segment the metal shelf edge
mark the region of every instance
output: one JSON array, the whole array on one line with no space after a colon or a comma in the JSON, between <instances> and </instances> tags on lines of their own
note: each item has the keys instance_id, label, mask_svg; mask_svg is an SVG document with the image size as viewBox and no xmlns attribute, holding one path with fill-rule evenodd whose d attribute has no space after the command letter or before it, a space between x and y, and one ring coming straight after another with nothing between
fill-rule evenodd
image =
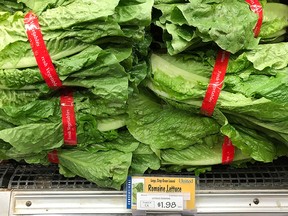
<instances>
[{"instance_id":1,"label":"metal shelf edge","mask_svg":"<svg viewBox=\"0 0 288 216\"><path fill-rule=\"evenodd\" d=\"M132 213L130 210L126 209L126 196L124 191L104 191L82 190L77 191L73 190L62 191L52 190L11 190L11 200L10 215L33 215L62 214L103 214L108 213L127 214ZM269 212L278 213L288 212L288 190L260 190L248 191L236 190L204 191L198 190L196 196L196 208L197 214L228 213L245 213L249 212L254 213L265 213Z\"/></svg>"}]
</instances>

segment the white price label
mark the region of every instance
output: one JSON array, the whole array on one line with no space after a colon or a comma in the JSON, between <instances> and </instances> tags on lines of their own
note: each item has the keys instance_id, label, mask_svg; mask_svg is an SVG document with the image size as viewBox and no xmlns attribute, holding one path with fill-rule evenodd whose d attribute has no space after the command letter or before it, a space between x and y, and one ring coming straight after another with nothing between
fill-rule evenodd
<instances>
[{"instance_id":1,"label":"white price label","mask_svg":"<svg viewBox=\"0 0 288 216\"><path fill-rule=\"evenodd\" d=\"M183 195L175 194L162 194L156 193L158 194L148 193L137 193L137 210L146 210L167 211L183 211L184 205Z\"/></svg>"}]
</instances>

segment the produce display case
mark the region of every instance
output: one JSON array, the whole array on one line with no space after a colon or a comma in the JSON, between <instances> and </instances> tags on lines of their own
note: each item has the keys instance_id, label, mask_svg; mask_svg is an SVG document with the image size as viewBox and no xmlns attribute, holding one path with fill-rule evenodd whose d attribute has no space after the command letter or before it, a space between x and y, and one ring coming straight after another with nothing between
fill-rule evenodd
<instances>
[{"instance_id":1,"label":"produce display case","mask_svg":"<svg viewBox=\"0 0 288 216\"><path fill-rule=\"evenodd\" d=\"M38 216L42 215L53 216L74 216L79 215L83 216L102 215L187 215L197 216L195 215L208 216L212 215L221 216L240 216L244 215L261 216L265 215L288 216L288 157L282 157L270 163L248 163L239 167L235 167L228 165L219 165L213 166L211 170L201 174L196 177L196 208L192 211L174 212L135 211L126 208L127 196L125 186L120 190L107 189L98 187L97 185L83 178L77 176L72 178L67 178L60 174L58 166L55 163L48 166L27 164L23 162L16 162L12 160L0 161L0 216ZM195 177L193 172L169 173L158 171L152 171L148 176L170 176ZM283 41L288 41L287 32L283 37ZM288 4L286 0L281 0L277 2Z\"/></svg>"},{"instance_id":2,"label":"produce display case","mask_svg":"<svg viewBox=\"0 0 288 216\"><path fill-rule=\"evenodd\" d=\"M59 174L58 169L56 165L46 166L9 163L1 164L1 189L0 194L1 205L0 214L4 216L9 215L98 215L106 214L113 215L142 215L144 212L136 212L126 209L126 195L125 190L117 191L109 189L98 188L96 185L80 177L72 178L66 178ZM196 210L193 212L176 212L172 213L162 212L155 213L151 212L145 212L144 214L151 215L155 214L170 215L267 215L288 215L288 162L287 158L282 158L272 163L265 164L260 163L249 164L246 168L235 168L228 166L216 166L210 171L200 175L197 179L196 202ZM191 172L181 173L181 176L190 176ZM179 173L172 173L168 175L179 175ZM153 172L151 175L158 174Z\"/></svg>"}]
</instances>

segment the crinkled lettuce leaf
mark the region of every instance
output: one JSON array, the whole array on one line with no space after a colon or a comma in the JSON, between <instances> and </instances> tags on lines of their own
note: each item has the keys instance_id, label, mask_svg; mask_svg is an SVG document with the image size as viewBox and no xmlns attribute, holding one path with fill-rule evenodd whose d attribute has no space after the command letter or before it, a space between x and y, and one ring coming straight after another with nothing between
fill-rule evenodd
<instances>
[{"instance_id":1,"label":"crinkled lettuce leaf","mask_svg":"<svg viewBox=\"0 0 288 216\"><path fill-rule=\"evenodd\" d=\"M263 41L267 42L274 41L278 38L287 33L286 27L287 29L288 25L288 5L278 3L270 2L272 3L267 3L264 7L264 17L263 22L259 36Z\"/></svg>"},{"instance_id":2,"label":"crinkled lettuce leaf","mask_svg":"<svg viewBox=\"0 0 288 216\"><path fill-rule=\"evenodd\" d=\"M143 92L133 96L128 108L129 118L127 122L127 126L130 133L139 141L150 146L150 147L160 159L162 164L185 166L207 166L222 163L222 147L224 136L228 136L236 147L236 153L234 161L252 159L265 162L270 162L277 158L277 153L275 145L269 140L260 134L253 130L246 130L242 127L238 125L230 125L222 113L222 122L224 123L219 124L220 121L203 116L196 115L181 109L176 109L158 100L153 99L153 96Z\"/></svg>"},{"instance_id":3,"label":"crinkled lettuce leaf","mask_svg":"<svg viewBox=\"0 0 288 216\"><path fill-rule=\"evenodd\" d=\"M286 33L286 28L288 24L288 6L280 3L269 3L263 2L264 19L259 38L255 38L253 31L258 18L256 14L249 9L249 4L244 1L235 0L231 1L219 0L208 1L203 0L189 1L156 1L154 7L156 12L153 20L155 25L162 29L163 33L162 38L170 55L174 55L190 49L194 49L199 46L212 42L216 43L219 47L232 53L235 53L241 50L255 49L260 40L266 43L271 41L276 42L283 41Z\"/></svg>"},{"instance_id":4,"label":"crinkled lettuce leaf","mask_svg":"<svg viewBox=\"0 0 288 216\"><path fill-rule=\"evenodd\" d=\"M230 52L234 53L242 49L248 49L255 48L260 40L255 38L254 37L253 29L257 21L257 15L252 12L249 8L249 5L244 1L235 0L231 1L217 0L212 1L198 0L195 0L184 3L166 4L154 5L156 9L161 11L162 15L157 19L155 19L155 24L164 30L164 39L169 53L173 55L182 52L195 43L200 43L199 39L204 42L209 42L213 41L221 48Z\"/></svg>"},{"instance_id":5,"label":"crinkled lettuce leaf","mask_svg":"<svg viewBox=\"0 0 288 216\"><path fill-rule=\"evenodd\" d=\"M127 126L129 131L136 139L145 144L149 144L152 149L162 149L173 148L179 150L187 147L196 143L202 143L204 138L219 133L220 126L218 125L216 121L210 118L193 115L185 112L164 104L159 104L143 94L138 94L129 99L128 111L129 117L127 121Z\"/></svg>"},{"instance_id":6,"label":"crinkled lettuce leaf","mask_svg":"<svg viewBox=\"0 0 288 216\"><path fill-rule=\"evenodd\" d=\"M75 175L77 175L85 178L89 181L96 183L99 187L108 188L114 188L119 190L126 180L127 178L129 168L131 164L132 157L132 153L125 153L120 151L114 150L107 151L93 152L81 150L64 150L64 149L58 152L60 173L64 175L68 172L64 170L69 170L68 175L71 176L71 172Z\"/></svg>"},{"instance_id":7,"label":"crinkled lettuce leaf","mask_svg":"<svg viewBox=\"0 0 288 216\"><path fill-rule=\"evenodd\" d=\"M130 175L140 175L145 173L146 171L159 170L161 166L160 161L160 160L157 155L153 152L149 145L148 145L141 143L140 143L138 147L133 153L132 161L131 166L129 171Z\"/></svg>"}]
</instances>

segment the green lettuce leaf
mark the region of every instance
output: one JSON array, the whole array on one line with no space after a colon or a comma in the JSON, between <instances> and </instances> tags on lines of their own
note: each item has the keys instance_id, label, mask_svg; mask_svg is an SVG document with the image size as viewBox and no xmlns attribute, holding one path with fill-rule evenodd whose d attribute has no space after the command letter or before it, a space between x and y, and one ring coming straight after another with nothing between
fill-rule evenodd
<instances>
[{"instance_id":1,"label":"green lettuce leaf","mask_svg":"<svg viewBox=\"0 0 288 216\"><path fill-rule=\"evenodd\" d=\"M155 22L159 27L163 28L164 34L164 39L169 53L173 55L183 51L195 43L199 43L199 38L204 42L214 41L221 48L230 52L234 53L242 49L248 49L255 48L259 41L259 39L254 39L253 29L257 21L257 15L252 12L249 8L249 5L244 1L235 0L231 1L216 0L212 1L199 0L176 4L161 4L153 6L157 9L161 11L162 15Z\"/></svg>"},{"instance_id":2,"label":"green lettuce leaf","mask_svg":"<svg viewBox=\"0 0 288 216\"><path fill-rule=\"evenodd\" d=\"M12 14L16 12L17 11L22 11L26 9L25 7L22 3L18 3L17 0L1 0L0 3L0 11L10 12Z\"/></svg>"},{"instance_id":3,"label":"green lettuce leaf","mask_svg":"<svg viewBox=\"0 0 288 216\"><path fill-rule=\"evenodd\" d=\"M59 159L60 163L59 166L64 168L60 168L60 173L64 175L66 174L65 170L69 170L68 175L69 173L71 177L71 172L76 175L83 177L90 181L95 183L99 186L105 188L114 188L119 190L126 180L127 178L129 168L131 164L132 157L132 153L126 153L119 151L115 150L95 152L92 152L80 150L61 150L58 154Z\"/></svg>"},{"instance_id":4,"label":"green lettuce leaf","mask_svg":"<svg viewBox=\"0 0 288 216\"><path fill-rule=\"evenodd\" d=\"M138 147L133 153L132 161L130 169L130 174L133 175L138 175L143 174L148 170L159 170L161 166L160 161L160 160L157 156L152 150L149 145L146 145L142 143L140 143Z\"/></svg>"},{"instance_id":5,"label":"green lettuce leaf","mask_svg":"<svg viewBox=\"0 0 288 216\"><path fill-rule=\"evenodd\" d=\"M107 141L103 143L96 143L86 147L84 148L90 152L106 151L115 150L120 151L126 153L132 152L134 153L139 147L139 142L136 140L134 138L128 131L121 131L120 133L119 131L119 136L117 139L109 141Z\"/></svg>"},{"instance_id":6,"label":"green lettuce leaf","mask_svg":"<svg viewBox=\"0 0 288 216\"><path fill-rule=\"evenodd\" d=\"M221 139L211 145L207 144L200 144L194 145L182 150L177 150L177 151L173 149L161 150L161 161L162 165L175 165L184 167L191 166L202 166L213 165L222 163L222 147L223 141ZM250 157L243 155L238 148L235 153L234 161L239 161L249 159Z\"/></svg>"},{"instance_id":7,"label":"green lettuce leaf","mask_svg":"<svg viewBox=\"0 0 288 216\"><path fill-rule=\"evenodd\" d=\"M129 117L127 121L127 126L129 131L136 139L145 144L148 144L153 149L173 148L179 150L187 147L196 143L202 143L203 138L219 133L220 126L212 118L196 116L173 108L173 107L162 105L152 100L148 97L142 94L139 94L129 99L128 113Z\"/></svg>"},{"instance_id":8,"label":"green lettuce leaf","mask_svg":"<svg viewBox=\"0 0 288 216\"><path fill-rule=\"evenodd\" d=\"M241 50L255 49L260 40L266 43L271 41L276 42L284 41L284 37L288 23L288 6L280 3L269 3L263 2L264 17L259 38L254 38L253 30L257 21L257 15L249 9L249 4L244 1L235 0L231 1L217 0L209 1L201 0L191 1L156 1L154 7L155 9L154 24L163 30L163 40L170 55L174 55L212 42L216 43L219 47L232 53L235 53Z\"/></svg>"},{"instance_id":9,"label":"green lettuce leaf","mask_svg":"<svg viewBox=\"0 0 288 216\"><path fill-rule=\"evenodd\" d=\"M62 125L59 123L45 123L47 124L40 123L42 124L32 124L24 125L12 128L5 129L0 131L0 139L8 143L12 146L18 151L22 153L39 153L43 151L43 150L47 150L51 149L58 148L63 144L63 136ZM42 141L47 139L47 142Z\"/></svg>"},{"instance_id":10,"label":"green lettuce leaf","mask_svg":"<svg viewBox=\"0 0 288 216\"><path fill-rule=\"evenodd\" d=\"M267 3L264 7L264 17L259 37L261 37L261 41L262 40L268 41L279 37L286 33L286 29L288 26L288 5L283 4L279 3Z\"/></svg>"}]
</instances>

